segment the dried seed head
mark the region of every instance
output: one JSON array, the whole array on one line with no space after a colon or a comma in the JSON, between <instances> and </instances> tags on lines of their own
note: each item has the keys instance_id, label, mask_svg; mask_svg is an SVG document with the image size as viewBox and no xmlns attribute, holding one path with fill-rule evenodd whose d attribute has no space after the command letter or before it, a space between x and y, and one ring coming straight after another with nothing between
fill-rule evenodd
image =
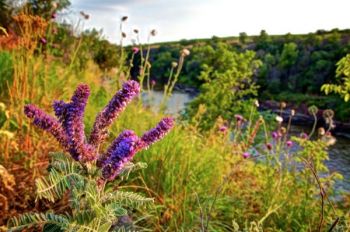
<instances>
[{"instance_id":1,"label":"dried seed head","mask_svg":"<svg viewBox=\"0 0 350 232\"><path fill-rule=\"evenodd\" d=\"M58 7L58 3L54 1L54 2L51 3L53 9L57 9Z\"/></svg>"},{"instance_id":2,"label":"dried seed head","mask_svg":"<svg viewBox=\"0 0 350 232\"><path fill-rule=\"evenodd\" d=\"M334 111L330 109L326 109L328 110L324 110L323 113L323 117L326 119L333 119L334 115Z\"/></svg>"},{"instance_id":3,"label":"dried seed head","mask_svg":"<svg viewBox=\"0 0 350 232\"><path fill-rule=\"evenodd\" d=\"M155 36L157 35L157 31L154 29L152 29L150 33L150 35Z\"/></svg>"},{"instance_id":4,"label":"dried seed head","mask_svg":"<svg viewBox=\"0 0 350 232\"><path fill-rule=\"evenodd\" d=\"M285 133L286 135L287 129L285 127L281 127L280 129L280 133L284 135Z\"/></svg>"},{"instance_id":5,"label":"dried seed head","mask_svg":"<svg viewBox=\"0 0 350 232\"><path fill-rule=\"evenodd\" d=\"M295 114L295 110L293 109L291 109L291 116L294 116Z\"/></svg>"},{"instance_id":6,"label":"dried seed head","mask_svg":"<svg viewBox=\"0 0 350 232\"><path fill-rule=\"evenodd\" d=\"M259 101L257 100L255 100L254 103L256 107L257 107L261 106L259 105Z\"/></svg>"},{"instance_id":7,"label":"dried seed head","mask_svg":"<svg viewBox=\"0 0 350 232\"><path fill-rule=\"evenodd\" d=\"M186 56L190 55L190 51L187 49L182 49L181 54L182 56Z\"/></svg>"},{"instance_id":8,"label":"dried seed head","mask_svg":"<svg viewBox=\"0 0 350 232\"><path fill-rule=\"evenodd\" d=\"M122 22L125 22L128 18L128 16L123 16L121 19Z\"/></svg>"},{"instance_id":9,"label":"dried seed head","mask_svg":"<svg viewBox=\"0 0 350 232\"><path fill-rule=\"evenodd\" d=\"M329 133L330 134L326 133L325 136L324 135L321 139L324 143L325 141L326 146L330 146L335 144L336 142L336 138L334 137Z\"/></svg>"},{"instance_id":10,"label":"dried seed head","mask_svg":"<svg viewBox=\"0 0 350 232\"><path fill-rule=\"evenodd\" d=\"M286 102L282 102L281 101L280 106L282 109L286 108L287 105Z\"/></svg>"},{"instance_id":11,"label":"dried seed head","mask_svg":"<svg viewBox=\"0 0 350 232\"><path fill-rule=\"evenodd\" d=\"M127 36L125 32L123 32L121 33L122 37L122 38L126 38Z\"/></svg>"},{"instance_id":12,"label":"dried seed head","mask_svg":"<svg viewBox=\"0 0 350 232\"><path fill-rule=\"evenodd\" d=\"M136 35L137 33L138 35L139 31L138 29L134 29L133 31Z\"/></svg>"},{"instance_id":13,"label":"dried seed head","mask_svg":"<svg viewBox=\"0 0 350 232\"><path fill-rule=\"evenodd\" d=\"M276 116L275 119L278 123L282 123L283 122L283 118L280 116Z\"/></svg>"},{"instance_id":14,"label":"dried seed head","mask_svg":"<svg viewBox=\"0 0 350 232\"><path fill-rule=\"evenodd\" d=\"M318 134L321 136L325 135L325 133L326 133L324 128L323 127L319 127L321 128L318 128Z\"/></svg>"},{"instance_id":15,"label":"dried seed head","mask_svg":"<svg viewBox=\"0 0 350 232\"><path fill-rule=\"evenodd\" d=\"M313 105L308 108L308 112L312 115L316 115L318 111L318 110L317 106Z\"/></svg>"}]
</instances>

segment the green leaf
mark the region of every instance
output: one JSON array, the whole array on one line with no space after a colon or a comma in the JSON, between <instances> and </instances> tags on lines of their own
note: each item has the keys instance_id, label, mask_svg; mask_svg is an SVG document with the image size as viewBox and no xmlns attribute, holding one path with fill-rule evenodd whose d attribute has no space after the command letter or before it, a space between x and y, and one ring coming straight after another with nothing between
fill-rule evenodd
<instances>
[{"instance_id":1,"label":"green leaf","mask_svg":"<svg viewBox=\"0 0 350 232\"><path fill-rule=\"evenodd\" d=\"M67 228L69 221L67 217L62 215L58 215L51 213L28 213L22 215L18 217L11 218L8 222L9 231L13 231L22 230L25 228L30 227L36 225L40 225L51 224L56 225L63 229Z\"/></svg>"},{"instance_id":2,"label":"green leaf","mask_svg":"<svg viewBox=\"0 0 350 232\"><path fill-rule=\"evenodd\" d=\"M79 174L80 166L74 161L68 158L58 154L55 154L51 163L52 167L48 177L43 177L36 180L37 196L39 199L44 198L49 200L53 202L57 199L60 199L66 191L68 189L74 186L75 188L83 186L84 182L84 177ZM74 183L74 185L71 184Z\"/></svg>"}]
</instances>

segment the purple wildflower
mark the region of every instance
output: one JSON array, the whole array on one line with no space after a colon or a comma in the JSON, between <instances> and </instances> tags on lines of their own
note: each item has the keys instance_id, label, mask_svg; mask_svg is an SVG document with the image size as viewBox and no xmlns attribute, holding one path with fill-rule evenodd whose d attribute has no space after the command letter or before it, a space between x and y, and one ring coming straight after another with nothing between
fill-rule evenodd
<instances>
[{"instance_id":1,"label":"purple wildflower","mask_svg":"<svg viewBox=\"0 0 350 232\"><path fill-rule=\"evenodd\" d=\"M243 119L244 119L242 115L236 114L234 116L237 122L243 121Z\"/></svg>"},{"instance_id":2,"label":"purple wildflower","mask_svg":"<svg viewBox=\"0 0 350 232\"><path fill-rule=\"evenodd\" d=\"M305 133L301 133L300 136L302 139L308 139L309 136Z\"/></svg>"},{"instance_id":3,"label":"purple wildflower","mask_svg":"<svg viewBox=\"0 0 350 232\"><path fill-rule=\"evenodd\" d=\"M153 87L156 83L156 81L155 80L151 80L151 84Z\"/></svg>"},{"instance_id":4,"label":"purple wildflower","mask_svg":"<svg viewBox=\"0 0 350 232\"><path fill-rule=\"evenodd\" d=\"M133 53L136 54L139 52L139 48L137 47L133 47L132 50Z\"/></svg>"},{"instance_id":5,"label":"purple wildflower","mask_svg":"<svg viewBox=\"0 0 350 232\"><path fill-rule=\"evenodd\" d=\"M266 147L268 150L272 150L272 146L273 147L271 143L267 143L266 146Z\"/></svg>"},{"instance_id":6,"label":"purple wildflower","mask_svg":"<svg viewBox=\"0 0 350 232\"><path fill-rule=\"evenodd\" d=\"M24 107L24 112L27 117L33 120L33 124L44 130L45 130L52 134L61 145L66 148L68 147L68 139L66 135L64 130L60 124L58 120L47 114L37 107L35 105L29 104Z\"/></svg>"},{"instance_id":7,"label":"purple wildflower","mask_svg":"<svg viewBox=\"0 0 350 232\"><path fill-rule=\"evenodd\" d=\"M47 40L46 39L42 37L41 39L40 37L40 41L43 45L47 44Z\"/></svg>"},{"instance_id":8,"label":"purple wildflower","mask_svg":"<svg viewBox=\"0 0 350 232\"><path fill-rule=\"evenodd\" d=\"M293 146L293 142L289 140L286 142L287 147L289 147L289 148Z\"/></svg>"},{"instance_id":9,"label":"purple wildflower","mask_svg":"<svg viewBox=\"0 0 350 232\"><path fill-rule=\"evenodd\" d=\"M90 161L96 158L96 152L92 146L85 143L84 123L83 122L84 113L87 100L90 94L90 90L88 86L81 83L77 88L72 97L71 102L67 104L62 101L55 101L53 104L56 116L60 119L68 137L69 137L69 151L73 158L77 160Z\"/></svg>"},{"instance_id":10,"label":"purple wildflower","mask_svg":"<svg viewBox=\"0 0 350 232\"><path fill-rule=\"evenodd\" d=\"M273 139L277 139L279 137L277 132L275 131L273 132L272 133L272 137Z\"/></svg>"},{"instance_id":11,"label":"purple wildflower","mask_svg":"<svg viewBox=\"0 0 350 232\"><path fill-rule=\"evenodd\" d=\"M228 130L227 126L223 125L219 127L219 131L223 133L224 133Z\"/></svg>"},{"instance_id":12,"label":"purple wildflower","mask_svg":"<svg viewBox=\"0 0 350 232\"><path fill-rule=\"evenodd\" d=\"M33 119L33 123L39 127L51 133L72 156L76 160L87 162L96 159L97 155L97 151L96 146L99 145L106 134L106 129L131 100L140 91L138 83L133 81L129 81L123 85L123 89L118 92L104 109L98 116L95 122L92 135L90 139L94 143L86 143L85 139L83 119L86 105L90 92L88 86L83 84L79 85L69 103L62 101L54 101L53 106L57 119L47 114L40 109L33 105L26 105L24 109L25 114L31 119ZM171 118L164 118L157 126L144 134L141 139L132 131L126 130L118 136L103 155L97 160L97 166L102 169L102 178L105 180L113 180L117 175L121 173L126 163L129 162L138 151L145 148L164 137L167 132L173 127L175 121Z\"/></svg>"},{"instance_id":13,"label":"purple wildflower","mask_svg":"<svg viewBox=\"0 0 350 232\"><path fill-rule=\"evenodd\" d=\"M143 148L147 148L150 145L163 138L170 130L174 125L174 119L170 117L169 117L162 119L156 127L150 130L143 135L141 139Z\"/></svg>"},{"instance_id":14,"label":"purple wildflower","mask_svg":"<svg viewBox=\"0 0 350 232\"><path fill-rule=\"evenodd\" d=\"M129 81L123 84L123 88L118 92L114 96L107 106L99 113L95 121L91 135L89 140L90 144L96 147L107 137L107 127L111 125L112 123L125 108L128 103L132 100L132 98L139 94L140 90L139 84L135 81Z\"/></svg>"},{"instance_id":15,"label":"purple wildflower","mask_svg":"<svg viewBox=\"0 0 350 232\"><path fill-rule=\"evenodd\" d=\"M133 131L127 130L120 134L120 135L111 145L108 149L106 153L99 162L102 167L102 177L107 180L113 180L117 175L121 173L125 164L131 160L140 148L140 139Z\"/></svg>"},{"instance_id":16,"label":"purple wildflower","mask_svg":"<svg viewBox=\"0 0 350 232\"><path fill-rule=\"evenodd\" d=\"M250 153L246 152L244 152L242 156L243 156L244 159L246 159L250 157Z\"/></svg>"},{"instance_id":17,"label":"purple wildflower","mask_svg":"<svg viewBox=\"0 0 350 232\"><path fill-rule=\"evenodd\" d=\"M57 18L57 14L55 13L54 12L51 16L52 19L56 19Z\"/></svg>"},{"instance_id":18,"label":"purple wildflower","mask_svg":"<svg viewBox=\"0 0 350 232\"><path fill-rule=\"evenodd\" d=\"M58 140L65 150L69 152L75 160L79 160L84 162L94 160L97 154L95 148L89 144L85 143L85 139L83 119L85 108L90 91L88 85L80 84L76 90L69 104L62 101L55 101L53 104L54 111L58 120L46 114L38 108L32 105L25 106L25 114L30 118L34 119L33 123L39 127L50 132Z\"/></svg>"},{"instance_id":19,"label":"purple wildflower","mask_svg":"<svg viewBox=\"0 0 350 232\"><path fill-rule=\"evenodd\" d=\"M134 131L130 130L124 130L112 143L104 154L101 155L97 161L97 165L98 167L102 167L106 165L106 160L111 157L111 155L113 152L118 146L121 141L129 137L136 136Z\"/></svg>"}]
</instances>

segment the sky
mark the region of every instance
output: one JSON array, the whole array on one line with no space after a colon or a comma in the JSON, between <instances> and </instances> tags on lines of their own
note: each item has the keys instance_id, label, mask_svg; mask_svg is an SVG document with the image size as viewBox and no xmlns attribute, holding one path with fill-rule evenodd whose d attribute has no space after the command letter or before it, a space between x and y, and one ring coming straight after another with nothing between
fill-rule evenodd
<instances>
[{"instance_id":1,"label":"sky","mask_svg":"<svg viewBox=\"0 0 350 232\"><path fill-rule=\"evenodd\" d=\"M127 34L129 41L134 36L132 32L134 28L139 29L142 42L146 42L151 29L157 29L157 36L151 38L150 42L171 41L186 39L233 36L237 36L241 32L245 32L249 35L258 35L263 28L268 34L305 33L314 32L319 29L329 30L334 28L345 29L350 28L350 0L345 0L229 0L71 0L72 5L70 9L72 15L79 15L80 10L90 15L89 20L84 20L83 29L91 28L102 29L104 37L112 42L120 41L119 23L122 16L129 16L122 30Z\"/></svg>"}]
</instances>

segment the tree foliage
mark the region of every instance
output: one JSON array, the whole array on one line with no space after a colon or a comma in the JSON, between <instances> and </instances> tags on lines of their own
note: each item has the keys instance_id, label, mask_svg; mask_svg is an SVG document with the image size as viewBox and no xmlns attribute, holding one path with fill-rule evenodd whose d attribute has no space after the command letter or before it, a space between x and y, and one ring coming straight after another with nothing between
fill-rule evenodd
<instances>
[{"instance_id":1,"label":"tree foliage","mask_svg":"<svg viewBox=\"0 0 350 232\"><path fill-rule=\"evenodd\" d=\"M339 94L344 100L347 103L350 99L350 54L348 54L340 60L337 64L336 76L338 84L324 84L322 87L322 92L323 90L326 94L333 93Z\"/></svg>"},{"instance_id":2,"label":"tree foliage","mask_svg":"<svg viewBox=\"0 0 350 232\"><path fill-rule=\"evenodd\" d=\"M247 51L243 53L239 53L229 48L228 44L218 43L217 47L207 46L196 49L192 52L201 60L202 68L199 78L205 82L201 87L201 92L190 104L188 108L187 113L192 117L196 115L202 104L205 107L206 111L202 118L202 123L204 127L210 127L217 117L221 116L225 119L232 119L234 114L241 113L245 114L248 110L245 98L249 96L256 96L258 87L253 80L253 75L258 67L261 65L261 61L257 60L253 51Z\"/></svg>"}]
</instances>

